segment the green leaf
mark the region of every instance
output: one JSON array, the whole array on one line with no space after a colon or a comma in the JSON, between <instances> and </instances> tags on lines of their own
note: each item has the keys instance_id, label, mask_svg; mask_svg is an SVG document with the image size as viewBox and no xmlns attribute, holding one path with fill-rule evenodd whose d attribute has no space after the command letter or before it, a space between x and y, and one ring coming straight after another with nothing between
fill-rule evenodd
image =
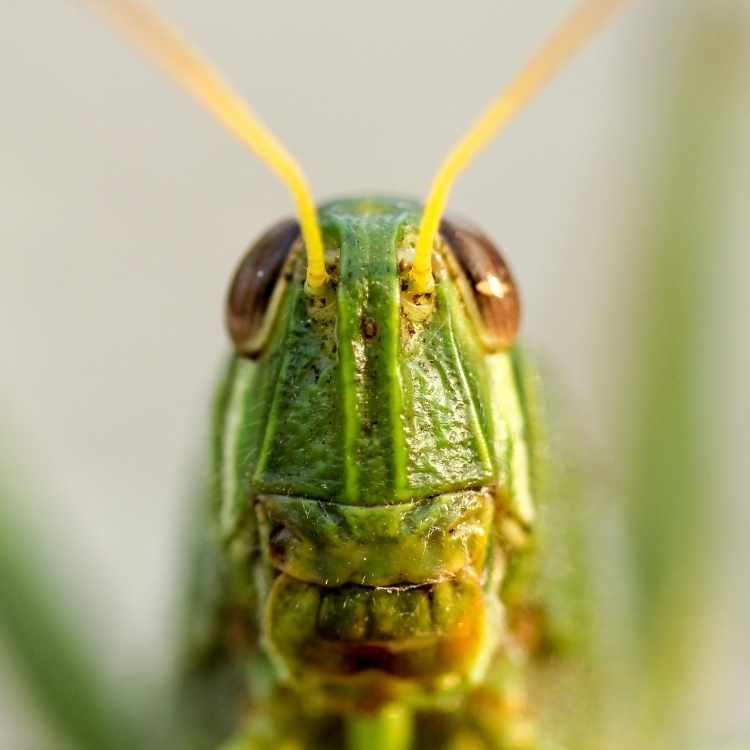
<instances>
[{"instance_id":1,"label":"green leaf","mask_svg":"<svg viewBox=\"0 0 750 750\"><path fill-rule=\"evenodd\" d=\"M700 674L700 655L711 632L711 608L718 605L715 596L722 510L720 469L716 460L721 448L715 443L715 361L709 352L720 324L717 318L723 259L722 227L730 189L737 114L746 92L741 84L744 48L741 19L708 4L698 3L686 6L686 32L677 81L659 133L661 161L653 195L646 204L651 231L641 250L628 317L639 336L632 350L622 352L633 373L626 390L628 411L623 416L630 438L624 533L630 641L610 656L613 664L628 660L623 692L628 704L615 706L617 735L640 747L661 747L689 735L690 685Z\"/></svg>"},{"instance_id":2,"label":"green leaf","mask_svg":"<svg viewBox=\"0 0 750 750\"><path fill-rule=\"evenodd\" d=\"M24 517L21 508L22 493L10 484L11 473L6 465L0 488L0 636L38 708L64 746L84 750L133 750L147 747L143 729L130 713L135 707L126 703L124 692L107 683L93 657L85 635L89 630L85 621L85 612L71 612L65 598L67 580L58 567L52 566L43 551L50 540L42 537Z\"/></svg>"}]
</instances>

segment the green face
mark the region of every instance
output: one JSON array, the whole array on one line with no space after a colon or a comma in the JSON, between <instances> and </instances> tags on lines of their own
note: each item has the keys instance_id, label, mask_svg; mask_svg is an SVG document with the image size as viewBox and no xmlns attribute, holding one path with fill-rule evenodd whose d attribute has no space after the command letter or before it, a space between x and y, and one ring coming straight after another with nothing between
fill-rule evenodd
<instances>
[{"instance_id":1,"label":"green face","mask_svg":"<svg viewBox=\"0 0 750 750\"><path fill-rule=\"evenodd\" d=\"M507 269L489 242L478 233L446 223L433 262L436 283L432 294L412 294L408 278L421 208L404 200L370 198L336 201L320 208L330 280L322 292L309 292L304 285L304 259L294 223L282 224L259 241L240 266L230 293L228 322L237 350L219 400L216 441L219 527L237 565L253 566L262 638L282 678L326 700L377 695L383 700L408 691L454 687L479 676L493 650L500 624L498 591L503 563L496 531L501 521L527 527L532 521L522 402L519 395L512 343L518 320L518 299Z\"/></svg>"}]
</instances>

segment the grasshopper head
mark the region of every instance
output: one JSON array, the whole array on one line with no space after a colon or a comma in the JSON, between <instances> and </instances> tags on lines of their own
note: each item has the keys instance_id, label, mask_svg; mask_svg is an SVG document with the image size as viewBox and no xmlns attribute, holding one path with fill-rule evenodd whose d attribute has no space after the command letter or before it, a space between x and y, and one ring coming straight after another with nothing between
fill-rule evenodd
<instances>
[{"instance_id":1,"label":"grasshopper head","mask_svg":"<svg viewBox=\"0 0 750 750\"><path fill-rule=\"evenodd\" d=\"M416 292L409 282L420 209L408 200L361 199L334 202L320 209L328 280L322 289L311 290L305 286L305 257L295 221L282 222L264 235L242 261L229 292L227 326L240 358L252 372L230 423L239 432L234 444L243 446L238 519L254 513L263 555L254 563L265 572L263 628L266 643L282 673L295 685L316 684L315 694L341 699L342 692L377 701L391 699L402 690L461 684L480 673L496 640L502 555L492 540L496 514L508 512L512 481L510 422L519 416L508 413L508 391L514 392L509 356L519 323L519 298L507 267L491 242L478 231L444 220L433 255L433 284L428 292Z\"/></svg>"}]
</instances>

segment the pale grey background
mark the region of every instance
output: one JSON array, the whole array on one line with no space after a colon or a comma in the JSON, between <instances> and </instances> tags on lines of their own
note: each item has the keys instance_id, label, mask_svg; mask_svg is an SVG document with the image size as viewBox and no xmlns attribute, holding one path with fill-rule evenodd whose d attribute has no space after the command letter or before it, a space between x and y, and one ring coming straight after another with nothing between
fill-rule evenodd
<instances>
[{"instance_id":1,"label":"pale grey background","mask_svg":"<svg viewBox=\"0 0 750 750\"><path fill-rule=\"evenodd\" d=\"M81 584L68 595L107 636L97 645L112 670L123 675L139 673L151 662L162 668L177 569L179 520L199 452L214 375L226 346L221 309L228 277L247 242L291 208L285 191L258 161L75 2L4 0L0 16L0 404L29 471L38 476L41 500L32 509L57 537ZM555 373L602 473L617 477L619 342L628 334L624 280L633 270L631 257L642 227L638 202L651 186L658 106L674 84L675 53L690 1L639 2L522 115L458 183L450 206L471 217L504 245L524 294L524 333ZM301 160L319 197L375 190L424 196L432 172L447 147L571 4L566 0L358 3L161 0L156 5L194 38ZM747 353L750 141L746 136L736 172L736 205L728 206L726 238L733 275L727 287L723 354L716 367L717 408L727 437L723 456L735 504L727 525L727 546L735 560L736 579L729 582L726 648L716 659L716 726L727 736L750 724L742 706L723 697L748 693L748 508L744 466L750 438L744 385L750 373ZM38 747L22 692L5 678L0 696L0 748ZM742 2L703 1L717 15L743 6ZM750 110L740 129L750 132Z\"/></svg>"}]
</instances>

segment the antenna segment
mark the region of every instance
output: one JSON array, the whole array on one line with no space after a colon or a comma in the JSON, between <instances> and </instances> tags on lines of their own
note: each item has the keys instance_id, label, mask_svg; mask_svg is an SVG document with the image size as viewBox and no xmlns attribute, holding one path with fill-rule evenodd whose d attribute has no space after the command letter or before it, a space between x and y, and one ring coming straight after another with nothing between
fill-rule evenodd
<instances>
[{"instance_id":1,"label":"antenna segment","mask_svg":"<svg viewBox=\"0 0 750 750\"><path fill-rule=\"evenodd\" d=\"M427 292L433 285L431 264L432 248L447 201L450 190L457 176L510 119L551 79L561 70L565 63L601 30L618 9L626 5L630 0L585 0L568 16L505 90L501 92L464 136L453 148L443 162L433 180L421 220L412 275L412 284L416 292Z\"/></svg>"},{"instance_id":2,"label":"antenna segment","mask_svg":"<svg viewBox=\"0 0 750 750\"><path fill-rule=\"evenodd\" d=\"M299 165L272 133L251 110L241 97L231 89L209 62L151 9L134 0L85 0L99 13L123 32L126 37L143 51L219 120L231 132L241 141L250 147L263 162L280 177L291 193L296 205L307 254L307 287L314 289L323 285L326 279L323 244L314 200L306 179Z\"/></svg>"}]
</instances>

